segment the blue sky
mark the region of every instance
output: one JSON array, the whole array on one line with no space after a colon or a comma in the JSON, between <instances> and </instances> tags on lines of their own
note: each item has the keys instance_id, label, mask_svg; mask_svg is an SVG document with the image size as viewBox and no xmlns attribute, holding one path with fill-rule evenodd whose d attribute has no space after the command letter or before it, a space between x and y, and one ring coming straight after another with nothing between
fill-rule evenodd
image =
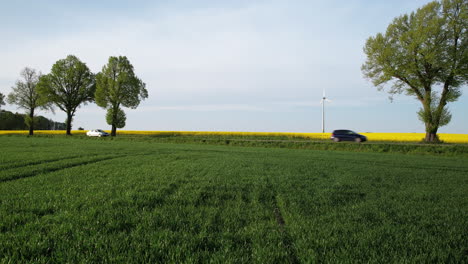
<instances>
[{"instance_id":1,"label":"blue sky","mask_svg":"<svg viewBox=\"0 0 468 264\"><path fill-rule=\"evenodd\" d=\"M326 132L343 127L363 132L424 132L424 125L417 119L418 101L406 96L397 96L391 103L386 92L379 91L363 78L360 68L365 59L362 49L367 38L385 30L394 17L417 9L430 1L410 0L364 0L300 1L293 0L207 1L168 1L2 1L0 12L0 92L8 94L23 68L29 66L47 74L54 63L70 54L76 55L94 72L99 72L110 56L126 55L134 66L136 73L147 85L149 96L136 110L127 109L127 130L251 131L321 132L321 98L323 88L332 101L326 105ZM74 128L109 128L105 121L105 111L92 103L81 107L74 118ZM468 123L465 115L468 111L468 95L464 94L456 103L449 104L453 115L452 122L438 131L444 133L468 133ZM59 121L65 120L65 115L57 109L55 114L41 111L40 114ZM17 111L16 106L6 105L7 110Z\"/></svg>"}]
</instances>

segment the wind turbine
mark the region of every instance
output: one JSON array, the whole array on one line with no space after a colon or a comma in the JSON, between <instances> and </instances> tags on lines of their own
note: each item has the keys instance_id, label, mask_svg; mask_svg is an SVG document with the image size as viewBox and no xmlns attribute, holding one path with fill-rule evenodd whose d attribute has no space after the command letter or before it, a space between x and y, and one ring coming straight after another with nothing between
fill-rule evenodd
<instances>
[{"instance_id":1,"label":"wind turbine","mask_svg":"<svg viewBox=\"0 0 468 264\"><path fill-rule=\"evenodd\" d=\"M325 95L325 90L323 90L323 97L320 102L322 105L322 133L325 133L325 102L331 102L331 100L327 99Z\"/></svg>"}]
</instances>

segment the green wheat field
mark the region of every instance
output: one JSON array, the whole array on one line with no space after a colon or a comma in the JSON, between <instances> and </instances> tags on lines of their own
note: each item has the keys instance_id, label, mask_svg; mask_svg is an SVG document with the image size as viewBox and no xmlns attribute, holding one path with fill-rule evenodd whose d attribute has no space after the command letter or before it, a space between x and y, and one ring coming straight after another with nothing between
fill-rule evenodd
<instances>
[{"instance_id":1,"label":"green wheat field","mask_svg":"<svg viewBox=\"0 0 468 264\"><path fill-rule=\"evenodd\" d=\"M90 263L344 263L467 263L468 249L468 160L467 155L452 155L361 152L341 150L325 150L227 146L149 141L50 137L0 136L0 263Z\"/></svg>"}]
</instances>

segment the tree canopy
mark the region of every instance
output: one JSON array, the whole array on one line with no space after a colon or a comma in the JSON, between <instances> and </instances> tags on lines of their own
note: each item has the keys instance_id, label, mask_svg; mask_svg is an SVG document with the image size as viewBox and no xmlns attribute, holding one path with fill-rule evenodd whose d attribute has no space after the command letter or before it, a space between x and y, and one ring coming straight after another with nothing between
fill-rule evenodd
<instances>
[{"instance_id":1,"label":"tree canopy","mask_svg":"<svg viewBox=\"0 0 468 264\"><path fill-rule=\"evenodd\" d=\"M29 129L29 135L33 135L34 131L35 119L35 111L37 108L46 109L50 107L50 104L46 101L41 99L39 94L37 90L37 85L41 74L36 72L36 70L26 67L20 73L22 79L16 81L16 84L12 88L13 91L9 94L7 99L10 104L14 104L28 112L24 115L25 123Z\"/></svg>"},{"instance_id":2,"label":"tree canopy","mask_svg":"<svg viewBox=\"0 0 468 264\"><path fill-rule=\"evenodd\" d=\"M78 107L82 104L93 101L93 99L95 88L95 78L87 66L76 57L71 54L64 59L58 61L53 65L50 73L41 77L38 86L38 90L45 100L53 104L66 113L67 117L66 123L67 127L67 135L71 135L72 120Z\"/></svg>"},{"instance_id":3,"label":"tree canopy","mask_svg":"<svg viewBox=\"0 0 468 264\"><path fill-rule=\"evenodd\" d=\"M126 116L121 107L127 107L133 109L137 108L141 101L147 98L148 94L145 83L135 75L133 66L125 56L113 57L111 56L105 66L103 66L102 71L96 75L96 83L95 102L101 107L107 109L106 121L110 125L112 125L112 136L116 136L116 129L121 128L125 126Z\"/></svg>"},{"instance_id":4,"label":"tree canopy","mask_svg":"<svg viewBox=\"0 0 468 264\"><path fill-rule=\"evenodd\" d=\"M391 95L403 93L414 97L421 102L422 106L418 114L419 118L426 125L426 141L436 141L438 128L449 123L451 119L451 114L446 103L457 101L461 94L461 88L468 83L468 40L467 35L468 15L467 10L468 0L445 0L441 2L433 1L414 12L395 18L384 34L380 33L368 39L363 50L368 57L362 68L364 75L372 81L374 85L380 89L387 89ZM385 85L390 83L390 87Z\"/></svg>"}]
</instances>

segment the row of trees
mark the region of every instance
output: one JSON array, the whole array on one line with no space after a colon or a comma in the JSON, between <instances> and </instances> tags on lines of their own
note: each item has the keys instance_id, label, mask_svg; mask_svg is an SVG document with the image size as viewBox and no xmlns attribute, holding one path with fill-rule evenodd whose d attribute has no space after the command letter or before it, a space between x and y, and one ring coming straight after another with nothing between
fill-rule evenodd
<instances>
[{"instance_id":1,"label":"row of trees","mask_svg":"<svg viewBox=\"0 0 468 264\"><path fill-rule=\"evenodd\" d=\"M75 56L70 55L63 59L58 61L53 65L50 74L43 75L35 70L27 67L21 71L21 79L16 82L7 98L8 103L16 105L26 111L25 122L29 129L29 134L34 135L35 111L39 109L54 111L55 106L66 113L66 134L71 135L72 120L79 106L92 102L107 110L106 119L107 123L112 126L112 136L116 136L116 130L125 126L126 116L121 107L126 107L134 109L138 106L140 102L149 96L144 83L135 75L133 66L125 56L110 57L107 64L103 66L102 71L97 74L93 74L86 65ZM4 104L4 96L0 94L0 105Z\"/></svg>"}]
</instances>

